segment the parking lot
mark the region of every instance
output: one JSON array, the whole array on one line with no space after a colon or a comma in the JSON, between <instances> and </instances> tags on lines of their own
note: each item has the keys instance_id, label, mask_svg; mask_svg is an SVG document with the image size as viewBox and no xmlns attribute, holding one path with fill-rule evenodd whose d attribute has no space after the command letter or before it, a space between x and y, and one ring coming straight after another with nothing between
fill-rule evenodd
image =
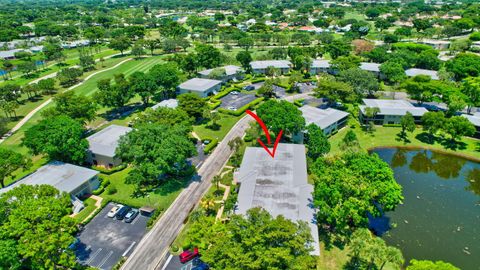
<instances>
[{"instance_id":1,"label":"parking lot","mask_svg":"<svg viewBox=\"0 0 480 270\"><path fill-rule=\"evenodd\" d=\"M175 255L176 256L169 254L169 258L163 267L162 270L191 270L193 267L193 260L190 261L184 264L180 262L179 256Z\"/></svg>"},{"instance_id":2,"label":"parking lot","mask_svg":"<svg viewBox=\"0 0 480 270\"><path fill-rule=\"evenodd\" d=\"M282 87L275 85L273 85L273 89L277 97L281 98L286 96L286 89ZM257 83L250 84L255 88L255 91L262 87L264 84L264 82L259 82Z\"/></svg>"},{"instance_id":3,"label":"parking lot","mask_svg":"<svg viewBox=\"0 0 480 270\"><path fill-rule=\"evenodd\" d=\"M229 109L236 110L255 100L255 95L253 94L240 93L236 94L229 93L229 94L221 98L220 97L221 103L220 107L225 109Z\"/></svg>"},{"instance_id":4,"label":"parking lot","mask_svg":"<svg viewBox=\"0 0 480 270\"><path fill-rule=\"evenodd\" d=\"M123 220L119 220L107 217L107 214L114 205L113 203L109 203L106 207L101 210L84 228L78 236L80 242L76 245L75 252L78 261L82 264L87 265L101 269L109 270L120 260L122 256L129 256L146 232L146 225L149 217L139 214L131 223L127 223Z\"/></svg>"}]
</instances>

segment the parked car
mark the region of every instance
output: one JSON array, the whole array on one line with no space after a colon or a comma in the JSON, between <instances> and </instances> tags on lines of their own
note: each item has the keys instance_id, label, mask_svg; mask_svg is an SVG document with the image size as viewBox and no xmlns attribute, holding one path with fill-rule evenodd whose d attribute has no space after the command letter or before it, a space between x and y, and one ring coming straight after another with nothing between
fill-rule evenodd
<instances>
[{"instance_id":1,"label":"parked car","mask_svg":"<svg viewBox=\"0 0 480 270\"><path fill-rule=\"evenodd\" d=\"M193 252L190 250L186 250L184 251L179 255L181 263L185 263L193 259L194 258L199 256L198 248L196 246L193 251Z\"/></svg>"},{"instance_id":2,"label":"parked car","mask_svg":"<svg viewBox=\"0 0 480 270\"><path fill-rule=\"evenodd\" d=\"M132 207L124 206L123 207L119 209L115 216L117 220L123 220L128 212L132 209L130 208Z\"/></svg>"},{"instance_id":3,"label":"parked car","mask_svg":"<svg viewBox=\"0 0 480 270\"><path fill-rule=\"evenodd\" d=\"M238 109L234 106L230 106L229 105L228 110L236 111Z\"/></svg>"},{"instance_id":4,"label":"parked car","mask_svg":"<svg viewBox=\"0 0 480 270\"><path fill-rule=\"evenodd\" d=\"M200 258L196 257L197 258L194 258L192 262L192 266L193 266L191 270L210 270L209 265L202 261Z\"/></svg>"},{"instance_id":5,"label":"parked car","mask_svg":"<svg viewBox=\"0 0 480 270\"><path fill-rule=\"evenodd\" d=\"M135 209L131 209L125 216L125 222L128 223L132 222L135 219L139 213L139 211Z\"/></svg>"},{"instance_id":6,"label":"parked car","mask_svg":"<svg viewBox=\"0 0 480 270\"><path fill-rule=\"evenodd\" d=\"M252 85L248 85L242 88L245 90L250 91L255 90L255 87Z\"/></svg>"},{"instance_id":7,"label":"parked car","mask_svg":"<svg viewBox=\"0 0 480 270\"><path fill-rule=\"evenodd\" d=\"M113 207L111 209L107 215L107 216L111 218L115 217L115 216L119 210L124 206L120 204L119 204L117 205L116 205Z\"/></svg>"},{"instance_id":8,"label":"parked car","mask_svg":"<svg viewBox=\"0 0 480 270\"><path fill-rule=\"evenodd\" d=\"M236 91L229 92L233 95L237 95L240 93L237 91Z\"/></svg>"}]
</instances>

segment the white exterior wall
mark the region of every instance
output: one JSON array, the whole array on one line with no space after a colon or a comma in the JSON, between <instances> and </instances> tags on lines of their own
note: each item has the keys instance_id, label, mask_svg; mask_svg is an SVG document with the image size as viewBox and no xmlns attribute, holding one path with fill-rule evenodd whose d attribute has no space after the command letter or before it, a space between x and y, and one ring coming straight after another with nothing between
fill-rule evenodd
<instances>
[{"instance_id":1,"label":"white exterior wall","mask_svg":"<svg viewBox=\"0 0 480 270\"><path fill-rule=\"evenodd\" d=\"M190 90L188 89L179 88L179 94L190 93L194 93L202 97L209 97L207 96L215 91L220 91L221 87L221 85L220 84L203 91L204 92Z\"/></svg>"}]
</instances>

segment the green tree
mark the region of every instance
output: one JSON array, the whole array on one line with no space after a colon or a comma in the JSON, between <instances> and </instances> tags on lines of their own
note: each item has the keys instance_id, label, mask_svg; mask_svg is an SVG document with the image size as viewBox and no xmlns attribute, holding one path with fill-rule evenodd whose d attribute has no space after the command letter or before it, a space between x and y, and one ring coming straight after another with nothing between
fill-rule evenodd
<instances>
[{"instance_id":1,"label":"green tree","mask_svg":"<svg viewBox=\"0 0 480 270\"><path fill-rule=\"evenodd\" d=\"M49 79L44 79L39 81L37 84L38 87L40 91L45 94L51 94L55 92L56 91L55 84L55 80L52 78L47 78Z\"/></svg>"},{"instance_id":2,"label":"green tree","mask_svg":"<svg viewBox=\"0 0 480 270\"><path fill-rule=\"evenodd\" d=\"M158 87L162 90L163 96L173 96L176 86L179 84L182 77L182 73L174 62L168 62L168 63L156 65L151 68L148 75L154 79Z\"/></svg>"},{"instance_id":3,"label":"green tree","mask_svg":"<svg viewBox=\"0 0 480 270\"><path fill-rule=\"evenodd\" d=\"M257 91L258 94L261 95L266 98L272 98L276 96L273 86L273 81L270 79L269 79L264 82L264 83Z\"/></svg>"},{"instance_id":4,"label":"green tree","mask_svg":"<svg viewBox=\"0 0 480 270\"><path fill-rule=\"evenodd\" d=\"M447 120L443 128L443 129L445 133L450 135L452 141L455 141L459 139L463 136L470 136L474 135L476 131L475 127L467 118L459 116L453 116Z\"/></svg>"},{"instance_id":5,"label":"green tree","mask_svg":"<svg viewBox=\"0 0 480 270\"><path fill-rule=\"evenodd\" d=\"M155 49L159 48L159 47L161 43L159 39L150 39L152 40L147 40L146 39L145 44L150 51L152 56L153 56Z\"/></svg>"},{"instance_id":6,"label":"green tree","mask_svg":"<svg viewBox=\"0 0 480 270\"><path fill-rule=\"evenodd\" d=\"M21 72L27 76L29 76L32 72L36 71L36 65L34 61L21 61L17 66L17 70Z\"/></svg>"},{"instance_id":7,"label":"green tree","mask_svg":"<svg viewBox=\"0 0 480 270\"><path fill-rule=\"evenodd\" d=\"M30 160L22 155L11 150L3 148L0 148L0 183L2 188L5 187L5 180L9 177L11 177L14 172L20 169L27 169L30 165Z\"/></svg>"},{"instance_id":8,"label":"green tree","mask_svg":"<svg viewBox=\"0 0 480 270\"><path fill-rule=\"evenodd\" d=\"M407 270L460 270L460 269L449 263L441 261L435 261L435 262L427 260L418 260L412 259L407 267Z\"/></svg>"},{"instance_id":9,"label":"green tree","mask_svg":"<svg viewBox=\"0 0 480 270\"><path fill-rule=\"evenodd\" d=\"M340 56L335 59L331 61L331 68L340 71L344 71L350 69L359 68L361 60L361 58L357 56L353 55L349 55L347 56Z\"/></svg>"},{"instance_id":10,"label":"green tree","mask_svg":"<svg viewBox=\"0 0 480 270\"><path fill-rule=\"evenodd\" d=\"M125 50L126 50L131 47L131 43L130 39L125 36L118 36L120 37L113 38L111 39L109 45L108 43L109 48L113 49L114 50L120 51L123 56Z\"/></svg>"},{"instance_id":11,"label":"green tree","mask_svg":"<svg viewBox=\"0 0 480 270\"><path fill-rule=\"evenodd\" d=\"M67 247L76 239L72 236L77 230L74 219L68 216L71 211L70 196L66 193L61 193L53 187L48 185L39 185L35 186L22 185L0 195L0 227L3 233L0 239L2 250L1 258L5 256L4 246L11 251L7 259L0 262L0 266L5 269L74 269L78 267L73 251Z\"/></svg>"},{"instance_id":12,"label":"green tree","mask_svg":"<svg viewBox=\"0 0 480 270\"><path fill-rule=\"evenodd\" d=\"M444 126L446 121L445 116L443 112L426 112L422 117L423 130L428 132L428 133L430 137L430 141L432 141L435 135L438 131L442 130Z\"/></svg>"},{"instance_id":13,"label":"green tree","mask_svg":"<svg viewBox=\"0 0 480 270\"><path fill-rule=\"evenodd\" d=\"M152 109L146 109L143 113L139 114L137 118L133 122L133 127L149 124L153 124L168 125L173 126L179 124L184 125L182 126L188 127L192 126L193 120L185 111L179 108L174 108L176 109L165 107L160 107L154 110Z\"/></svg>"},{"instance_id":14,"label":"green tree","mask_svg":"<svg viewBox=\"0 0 480 270\"><path fill-rule=\"evenodd\" d=\"M448 72L452 72L455 76L455 80L460 80L470 76L475 77L480 76L480 56L470 53L460 53L453 58L449 60L445 65Z\"/></svg>"},{"instance_id":15,"label":"green tree","mask_svg":"<svg viewBox=\"0 0 480 270\"><path fill-rule=\"evenodd\" d=\"M143 47L143 44L137 43L135 44L134 44L131 50L131 54L135 56L136 59L140 59L143 54L144 56L145 52L145 51Z\"/></svg>"},{"instance_id":16,"label":"green tree","mask_svg":"<svg viewBox=\"0 0 480 270\"><path fill-rule=\"evenodd\" d=\"M385 76L388 81L392 83L399 83L405 79L406 77L405 72L402 65L400 63L393 61L388 61L380 65L380 69L381 73Z\"/></svg>"},{"instance_id":17,"label":"green tree","mask_svg":"<svg viewBox=\"0 0 480 270\"><path fill-rule=\"evenodd\" d=\"M150 74L146 74L142 72L138 71L132 74L129 78L130 91L135 94L138 94L142 99L143 105L147 106L151 97L155 94L158 89L155 79Z\"/></svg>"},{"instance_id":18,"label":"green tree","mask_svg":"<svg viewBox=\"0 0 480 270\"><path fill-rule=\"evenodd\" d=\"M220 51L216 48L211 45L199 44L195 47L195 51L197 55L197 59L199 66L201 66L208 69L216 67L220 65L222 61L222 57Z\"/></svg>"},{"instance_id":19,"label":"green tree","mask_svg":"<svg viewBox=\"0 0 480 270\"><path fill-rule=\"evenodd\" d=\"M76 95L73 91L69 91L57 95L53 99L55 106L47 109L41 115L48 117L52 116L65 115L80 122L80 123L84 124L95 119L96 113L98 107L96 103L89 97L81 95Z\"/></svg>"},{"instance_id":20,"label":"green tree","mask_svg":"<svg viewBox=\"0 0 480 270\"><path fill-rule=\"evenodd\" d=\"M257 109L257 114L265 123L269 128L269 130L277 134L282 130L285 134L294 135L304 130L305 128L305 121L300 110L296 106L289 102L283 100L279 101L271 99L260 105Z\"/></svg>"},{"instance_id":21,"label":"green tree","mask_svg":"<svg viewBox=\"0 0 480 270\"><path fill-rule=\"evenodd\" d=\"M480 77L469 77L464 80L462 85L461 92L466 96L467 108L468 113L470 113L472 108L475 107L480 106Z\"/></svg>"},{"instance_id":22,"label":"green tree","mask_svg":"<svg viewBox=\"0 0 480 270\"><path fill-rule=\"evenodd\" d=\"M57 73L57 78L61 86L67 87L71 86L78 82L78 78L83 74L82 70L78 68L64 68Z\"/></svg>"},{"instance_id":23,"label":"green tree","mask_svg":"<svg viewBox=\"0 0 480 270\"><path fill-rule=\"evenodd\" d=\"M93 69L94 69L95 65L95 61L93 57L94 56L88 55L81 55L79 58L79 65L84 69L82 70L87 71Z\"/></svg>"},{"instance_id":24,"label":"green tree","mask_svg":"<svg viewBox=\"0 0 480 270\"><path fill-rule=\"evenodd\" d=\"M203 116L203 113L207 105L205 100L194 93L184 93L186 94L182 94L177 97L178 103L179 108L180 108L186 112L189 116L193 117L198 120L199 119Z\"/></svg>"},{"instance_id":25,"label":"green tree","mask_svg":"<svg viewBox=\"0 0 480 270\"><path fill-rule=\"evenodd\" d=\"M376 76L371 72L357 68L352 68L340 72L338 75L339 80L348 84L351 85L356 95L360 96L369 97L374 96L376 92L380 89L380 85Z\"/></svg>"},{"instance_id":26,"label":"green tree","mask_svg":"<svg viewBox=\"0 0 480 270\"><path fill-rule=\"evenodd\" d=\"M355 94L353 89L351 85L347 83L337 80L333 77L329 76L323 76L319 78L317 88L314 89L315 95L320 98L327 98L330 103L339 102L339 101L344 102L352 102L358 99L358 98Z\"/></svg>"},{"instance_id":27,"label":"green tree","mask_svg":"<svg viewBox=\"0 0 480 270\"><path fill-rule=\"evenodd\" d=\"M416 127L415 122L413 115L409 112L408 112L403 116L402 116L400 120L401 132L401 137L406 137L406 132L412 132L414 131Z\"/></svg>"},{"instance_id":28,"label":"green tree","mask_svg":"<svg viewBox=\"0 0 480 270\"><path fill-rule=\"evenodd\" d=\"M336 59L340 56L345 56L349 54L352 49L350 43L347 42L343 40L337 40L334 40L330 43L325 45L325 52L329 53L332 59Z\"/></svg>"},{"instance_id":29,"label":"green tree","mask_svg":"<svg viewBox=\"0 0 480 270\"><path fill-rule=\"evenodd\" d=\"M317 220L320 228L333 238L341 242L345 241L349 234L356 229L368 226L367 212L376 217L382 214L376 204L382 205L382 211L392 211L402 200L402 187L396 183L391 168L375 154L349 152L341 156L330 159L317 159L311 171L316 175L314 195L314 205L322 211L317 212Z\"/></svg>"},{"instance_id":30,"label":"green tree","mask_svg":"<svg viewBox=\"0 0 480 270\"><path fill-rule=\"evenodd\" d=\"M94 94L94 98L97 102L103 106L115 108L121 108L126 105L133 96L134 95L130 86L128 82L125 78L123 74L115 74L114 77L115 84L111 84L111 79L102 79L97 82L98 91Z\"/></svg>"},{"instance_id":31,"label":"green tree","mask_svg":"<svg viewBox=\"0 0 480 270\"><path fill-rule=\"evenodd\" d=\"M254 39L250 37L245 37L238 40L238 46L245 49L245 51L247 51L254 46Z\"/></svg>"},{"instance_id":32,"label":"green tree","mask_svg":"<svg viewBox=\"0 0 480 270\"><path fill-rule=\"evenodd\" d=\"M25 131L25 136L23 139L22 144L29 148L34 154L46 154L50 160L57 160L70 163L81 164L85 161L87 148L88 148L88 141L83 138L84 130L82 125L77 121L65 115L61 115L48 118L42 120L37 124L31 127Z\"/></svg>"},{"instance_id":33,"label":"green tree","mask_svg":"<svg viewBox=\"0 0 480 270\"><path fill-rule=\"evenodd\" d=\"M247 51L239 51L236 56L236 60L241 64L243 68L247 71L251 70L250 63L252 60L251 54Z\"/></svg>"},{"instance_id":34,"label":"green tree","mask_svg":"<svg viewBox=\"0 0 480 270\"><path fill-rule=\"evenodd\" d=\"M306 127L305 139L307 148L308 149L307 154L313 161L320 157L326 154L330 151L330 144L327 138L322 130L316 124L311 124Z\"/></svg>"},{"instance_id":35,"label":"green tree","mask_svg":"<svg viewBox=\"0 0 480 270\"><path fill-rule=\"evenodd\" d=\"M417 32L420 32L432 27L432 24L429 20L425 19L414 19L413 21L413 25Z\"/></svg>"}]
</instances>

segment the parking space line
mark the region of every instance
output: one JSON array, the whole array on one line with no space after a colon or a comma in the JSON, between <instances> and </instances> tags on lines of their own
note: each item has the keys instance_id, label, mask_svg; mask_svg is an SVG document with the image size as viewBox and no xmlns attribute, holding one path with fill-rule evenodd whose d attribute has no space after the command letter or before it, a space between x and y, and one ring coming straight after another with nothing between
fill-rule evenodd
<instances>
[{"instance_id":1,"label":"parking space line","mask_svg":"<svg viewBox=\"0 0 480 270\"><path fill-rule=\"evenodd\" d=\"M93 253L91 257L87 260L86 264L90 264L97 255L98 257L98 255L103 249L104 248L100 248L95 252Z\"/></svg>"},{"instance_id":2,"label":"parking space line","mask_svg":"<svg viewBox=\"0 0 480 270\"><path fill-rule=\"evenodd\" d=\"M111 250L108 254L101 262L98 266L98 268L102 269L102 267L114 252L112 251Z\"/></svg>"},{"instance_id":3,"label":"parking space line","mask_svg":"<svg viewBox=\"0 0 480 270\"><path fill-rule=\"evenodd\" d=\"M170 254L166 261L161 270L165 270L169 264L171 260L173 257L173 256L174 255Z\"/></svg>"},{"instance_id":4,"label":"parking space line","mask_svg":"<svg viewBox=\"0 0 480 270\"><path fill-rule=\"evenodd\" d=\"M122 255L124 257L127 255L125 254L129 254L128 253L136 243L137 242L132 242L132 243L125 251Z\"/></svg>"},{"instance_id":5,"label":"parking space line","mask_svg":"<svg viewBox=\"0 0 480 270\"><path fill-rule=\"evenodd\" d=\"M139 216L140 214L137 215L137 216L131 224L134 225L135 225L138 220L139 220Z\"/></svg>"}]
</instances>

